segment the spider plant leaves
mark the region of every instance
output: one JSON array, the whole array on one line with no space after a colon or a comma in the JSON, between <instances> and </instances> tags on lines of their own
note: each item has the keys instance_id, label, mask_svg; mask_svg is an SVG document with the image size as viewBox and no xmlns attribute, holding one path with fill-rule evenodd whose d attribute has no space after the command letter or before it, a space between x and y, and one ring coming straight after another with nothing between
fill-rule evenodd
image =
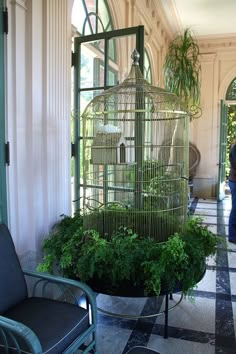
<instances>
[{"instance_id":1,"label":"spider plant leaves","mask_svg":"<svg viewBox=\"0 0 236 354\"><path fill-rule=\"evenodd\" d=\"M180 97L188 111L197 113L199 110L195 107L199 107L200 99L200 75L201 67L199 59L199 47L193 38L189 29L185 29L183 34L176 34L172 41L170 42L163 67L164 81L165 88Z\"/></svg>"}]
</instances>

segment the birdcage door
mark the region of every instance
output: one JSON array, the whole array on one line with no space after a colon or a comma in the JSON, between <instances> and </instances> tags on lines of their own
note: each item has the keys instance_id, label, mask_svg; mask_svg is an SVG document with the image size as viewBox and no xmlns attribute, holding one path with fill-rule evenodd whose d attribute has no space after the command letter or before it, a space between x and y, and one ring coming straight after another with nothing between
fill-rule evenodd
<instances>
[{"instance_id":1,"label":"birdcage door","mask_svg":"<svg viewBox=\"0 0 236 354\"><path fill-rule=\"evenodd\" d=\"M82 144L83 146L83 133L81 130L81 114L91 100L97 95L109 88L118 84L127 74L127 62L130 63L130 55L135 47L140 54L140 68L143 73L144 59L144 26L138 26L129 28L89 35L75 38L74 45L73 59L74 79L73 88L74 92L72 113L73 121L73 141L74 173L74 189L75 209L80 208L80 197L83 193L83 176L81 172L83 163ZM100 185L98 176L98 185L90 187L96 189L99 196L99 189L108 190L109 186ZM99 177L99 166L92 165L93 170ZM125 159L124 152L124 146L120 150L120 159ZM103 173L109 173L105 168ZM103 179L108 181L108 178Z\"/></svg>"},{"instance_id":2,"label":"birdcage door","mask_svg":"<svg viewBox=\"0 0 236 354\"><path fill-rule=\"evenodd\" d=\"M221 100L220 105L220 132L219 153L219 162L218 167L219 165L218 176L218 185L217 198L219 201L224 199L225 195L225 180L226 158L227 136L227 120L228 108L226 104L225 104L223 100Z\"/></svg>"},{"instance_id":3,"label":"birdcage door","mask_svg":"<svg viewBox=\"0 0 236 354\"><path fill-rule=\"evenodd\" d=\"M7 218L6 183L6 174L5 145L5 109L4 86L4 41L4 25L3 27L4 17L3 6L3 0L0 0L0 78L1 76L0 85L0 142L0 223L7 223Z\"/></svg>"}]
</instances>

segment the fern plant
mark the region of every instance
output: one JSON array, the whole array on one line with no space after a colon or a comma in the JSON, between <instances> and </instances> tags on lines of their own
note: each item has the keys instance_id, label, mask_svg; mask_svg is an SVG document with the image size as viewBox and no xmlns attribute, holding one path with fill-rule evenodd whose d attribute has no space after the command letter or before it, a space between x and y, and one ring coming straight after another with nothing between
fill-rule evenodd
<instances>
[{"instance_id":1,"label":"fern plant","mask_svg":"<svg viewBox=\"0 0 236 354\"><path fill-rule=\"evenodd\" d=\"M114 230L108 239L94 230L84 232L82 225L83 217L78 213L73 217L64 217L43 242L44 257L42 263L38 267L38 271L52 272L56 271L67 277L80 280L87 283L96 291L122 296L124 289L127 294L127 288L136 293L141 289L143 294L153 296L165 291L172 291L180 286L181 290L186 294L191 290L200 279L204 272L206 256L214 255L221 240L204 226L200 218L189 218L181 232L175 233L164 243L158 243L150 237L141 237L129 228L124 226Z\"/></svg>"},{"instance_id":2,"label":"fern plant","mask_svg":"<svg viewBox=\"0 0 236 354\"><path fill-rule=\"evenodd\" d=\"M176 34L169 44L168 50L165 59L163 68L164 82L165 88L179 96L188 111L189 111L191 119L197 118L201 115L200 102L200 73L201 67L199 59L199 48L191 33L190 29L185 29L183 34Z\"/></svg>"}]
</instances>

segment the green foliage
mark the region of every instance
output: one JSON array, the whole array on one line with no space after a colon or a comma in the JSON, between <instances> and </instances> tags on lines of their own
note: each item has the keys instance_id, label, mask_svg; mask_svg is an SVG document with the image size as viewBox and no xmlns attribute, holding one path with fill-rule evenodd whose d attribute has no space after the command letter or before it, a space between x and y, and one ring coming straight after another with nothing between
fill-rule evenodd
<instances>
[{"instance_id":1,"label":"green foliage","mask_svg":"<svg viewBox=\"0 0 236 354\"><path fill-rule=\"evenodd\" d=\"M176 34L169 44L168 50L166 55L163 69L164 73L164 84L166 89L176 94L180 98L194 118L199 113L200 91L200 73L199 48L193 37L189 29L185 29L183 34Z\"/></svg>"},{"instance_id":2,"label":"green foliage","mask_svg":"<svg viewBox=\"0 0 236 354\"><path fill-rule=\"evenodd\" d=\"M78 210L73 217L63 216L62 220L55 225L50 233L47 238L44 239L42 247L44 252L43 262L37 266L38 271L53 273L55 269L60 273L67 277L74 278L74 267L77 260L77 251L80 247L81 242L83 235L83 220Z\"/></svg>"},{"instance_id":3,"label":"green foliage","mask_svg":"<svg viewBox=\"0 0 236 354\"><path fill-rule=\"evenodd\" d=\"M220 241L220 239L213 234L207 227L202 225L202 218L198 217L194 217L196 218L189 218L188 222L187 222L183 231L182 238L185 242L187 248L194 245L195 249L194 253L200 253L205 257L212 255L212 251L215 250Z\"/></svg>"},{"instance_id":4,"label":"green foliage","mask_svg":"<svg viewBox=\"0 0 236 354\"><path fill-rule=\"evenodd\" d=\"M96 231L92 230L83 232L82 223L82 217L77 213L73 218L65 217L60 221L43 243L44 256L43 261L39 266L37 270L51 272L56 270L68 277L77 279L86 282L97 289L110 294L116 294L119 289L128 284L138 288L143 288L146 295L158 295L162 291L171 291L179 287L185 293L192 289L202 276L205 268L205 258L215 253L221 239L203 226L201 218L190 218L185 225L182 232L175 233L164 243L158 243L150 237L141 237L127 227L120 227L114 231L109 239L104 238Z\"/></svg>"},{"instance_id":5,"label":"green foliage","mask_svg":"<svg viewBox=\"0 0 236 354\"><path fill-rule=\"evenodd\" d=\"M179 235L176 233L164 244L159 245L160 249L160 257L156 259L151 258L151 259L143 263L146 276L145 287L146 285L146 293L151 293L159 294L161 290L171 290L175 288L177 283L183 281L183 273L186 269L188 258L187 254L185 253L184 244Z\"/></svg>"},{"instance_id":6,"label":"green foliage","mask_svg":"<svg viewBox=\"0 0 236 354\"><path fill-rule=\"evenodd\" d=\"M227 130L228 128L227 135L227 144L225 161L226 163L226 178L228 178L229 174L230 167L229 160L229 154L230 146L235 138L236 138L236 106L232 105L228 108L228 109Z\"/></svg>"},{"instance_id":7,"label":"green foliage","mask_svg":"<svg viewBox=\"0 0 236 354\"><path fill-rule=\"evenodd\" d=\"M93 228L100 234L109 239L115 228L116 229L125 225L127 228L131 229L141 237L152 237L159 241L165 241L174 231L178 231L181 226L179 222L179 217L170 214L168 216L166 212L162 213L158 210L152 210L152 212L145 210L140 211L134 208L126 208L120 204L114 203L110 203L105 206L94 210L89 214L84 215L84 221L85 229L89 229L93 224ZM155 203L161 203L161 198L155 196L153 197L144 197L144 206L149 204L155 206ZM157 230L161 231L161 235L158 234ZM166 200L162 203L166 205Z\"/></svg>"},{"instance_id":8,"label":"green foliage","mask_svg":"<svg viewBox=\"0 0 236 354\"><path fill-rule=\"evenodd\" d=\"M182 174L180 164L172 165L166 165L161 162L157 160L145 160L142 164L142 186L144 194L143 197L143 206L144 210L148 210L152 209L159 210L164 210L169 208L173 208L177 206L182 203L181 198L184 199L185 193L180 192L186 189L186 182L181 178ZM129 165L126 173L125 180L129 181L129 185L131 188L135 188L135 165ZM127 204L130 208L135 207L134 200L128 200ZM167 159L163 157L164 160Z\"/></svg>"},{"instance_id":9,"label":"green foliage","mask_svg":"<svg viewBox=\"0 0 236 354\"><path fill-rule=\"evenodd\" d=\"M124 227L119 229L113 233L109 241L100 236L97 232L92 231L86 232L86 240L81 249L77 264L77 271L81 280L87 282L91 279L95 279L101 283L105 282L106 289L111 293L117 292L121 283L125 281L131 282L135 286L141 286L144 282L142 267L142 260L149 255L151 250L156 247L157 244L151 239L139 238L137 234L133 233L130 229Z\"/></svg>"}]
</instances>

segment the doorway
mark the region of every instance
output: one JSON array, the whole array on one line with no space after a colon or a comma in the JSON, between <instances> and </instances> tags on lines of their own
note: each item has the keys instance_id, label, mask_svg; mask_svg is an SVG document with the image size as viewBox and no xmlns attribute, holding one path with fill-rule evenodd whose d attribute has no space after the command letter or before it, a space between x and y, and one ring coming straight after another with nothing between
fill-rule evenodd
<instances>
[{"instance_id":1,"label":"doorway","mask_svg":"<svg viewBox=\"0 0 236 354\"><path fill-rule=\"evenodd\" d=\"M228 180L230 168L229 157L228 159L229 155L230 146L235 138L236 138L236 104L232 104L232 103L228 105L227 122L227 133L226 152L226 160L225 166L226 164L225 173L225 194L227 195L231 194L230 193L228 185Z\"/></svg>"},{"instance_id":2,"label":"doorway","mask_svg":"<svg viewBox=\"0 0 236 354\"><path fill-rule=\"evenodd\" d=\"M122 70L126 67L133 49L136 48L140 54L140 68L143 73L144 51L144 26L133 27L89 35L75 38L74 43L74 92L73 110L74 120L73 130L74 136L73 152L74 162L74 188L75 210L81 207L80 203L83 192L83 176L81 172L83 163L83 152L82 148L83 142L83 134L81 131L80 117L84 109L91 100L94 97L105 90L121 82L127 73ZM99 194L100 187L98 184L97 190ZM93 166L94 170L98 167ZM98 175L101 172L97 171Z\"/></svg>"},{"instance_id":3,"label":"doorway","mask_svg":"<svg viewBox=\"0 0 236 354\"><path fill-rule=\"evenodd\" d=\"M224 199L225 195L230 194L228 183L228 179L230 167L229 160L229 154L230 146L232 142L236 137L236 76L228 86L225 97L225 100L221 100L220 113L220 132L219 153L219 157L218 184L218 188L217 197L218 201Z\"/></svg>"}]
</instances>

